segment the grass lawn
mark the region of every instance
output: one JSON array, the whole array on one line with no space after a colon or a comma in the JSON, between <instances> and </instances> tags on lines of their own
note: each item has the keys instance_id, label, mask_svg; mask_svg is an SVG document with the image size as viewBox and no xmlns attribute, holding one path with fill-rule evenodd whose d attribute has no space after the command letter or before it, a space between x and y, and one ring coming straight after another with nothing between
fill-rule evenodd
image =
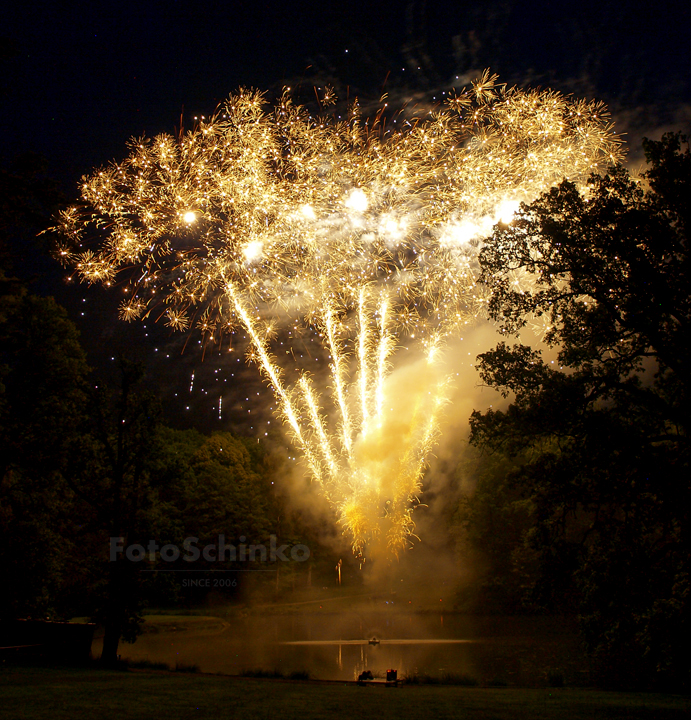
<instances>
[{"instance_id":1,"label":"grass lawn","mask_svg":"<svg viewBox=\"0 0 691 720\"><path fill-rule=\"evenodd\" d=\"M688 718L691 708L690 698L672 695L606 692L577 689L506 689L418 686L392 688L303 682L291 682L192 674L107 671L103 670L12 666L4 664L0 668L0 717L16 720L64 720L76 718L96 718L100 720L154 720L249 718L254 720L373 717L377 718L416 719L438 718L491 719L518 718L568 720L607 718Z\"/></svg>"}]
</instances>

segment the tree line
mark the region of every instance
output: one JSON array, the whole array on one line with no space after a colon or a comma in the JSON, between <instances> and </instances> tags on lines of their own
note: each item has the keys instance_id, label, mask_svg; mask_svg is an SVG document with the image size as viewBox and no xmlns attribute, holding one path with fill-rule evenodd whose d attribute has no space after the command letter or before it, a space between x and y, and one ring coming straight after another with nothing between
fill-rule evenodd
<instances>
[{"instance_id":1,"label":"tree line","mask_svg":"<svg viewBox=\"0 0 691 720\"><path fill-rule=\"evenodd\" d=\"M472 413L470 442L476 451L458 471L476 482L475 494L463 498L455 519L464 549L482 559L485 569L476 601L503 611L576 613L598 682L635 687L689 687L690 664L688 650L691 471L689 467L691 308L689 229L691 225L691 155L686 137L668 133L660 142L645 141L648 170L635 180L622 166L592 177L585 193L566 181L521 210L509 225L498 225L480 254L481 280L491 288L490 314L508 339L479 357L480 380L509 399L506 409ZM524 343L530 321L547 327L542 343ZM523 288L514 282L519 272L529 272L535 283Z\"/></svg>"},{"instance_id":2,"label":"tree line","mask_svg":"<svg viewBox=\"0 0 691 720\"><path fill-rule=\"evenodd\" d=\"M102 381L89 365L76 327L56 300L29 292L29 284L14 273L18 247L26 249L38 230L45 228L60 197L34 158L25 158L12 167L2 169L3 202L0 208L0 530L0 568L3 591L0 595L0 618L66 619L83 615L105 626L103 660L114 662L120 640L135 640L146 605L175 606L201 603L210 592L203 584L181 583L179 574L149 570L171 569L149 545L183 547L186 538L194 538L197 549L216 544L222 535L228 544L269 544L275 535L279 561L265 560L274 573L227 573L215 591L228 601L258 584L270 595L297 582L305 585L320 562L331 571L333 561L318 540L322 527L311 527L287 504L283 480L288 471L283 458L254 439L221 432L205 435L193 429L177 430L164 424L160 404L142 365L122 356L115 380ZM230 560L221 565L203 556L193 563L195 570L239 569L242 558ZM119 538L123 547L140 546L148 550L142 562L121 551L111 556L111 538ZM307 562L294 562L280 547L304 544L312 554Z\"/></svg>"}]
</instances>

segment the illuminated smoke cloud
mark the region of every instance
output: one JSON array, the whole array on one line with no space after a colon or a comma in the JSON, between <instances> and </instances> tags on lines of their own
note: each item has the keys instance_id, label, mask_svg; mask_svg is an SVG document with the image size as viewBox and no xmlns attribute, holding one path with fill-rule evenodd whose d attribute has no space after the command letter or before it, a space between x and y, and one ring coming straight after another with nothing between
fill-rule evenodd
<instances>
[{"instance_id":1,"label":"illuminated smoke cloud","mask_svg":"<svg viewBox=\"0 0 691 720\"><path fill-rule=\"evenodd\" d=\"M238 327L248 335L253 359L277 398L277 410L309 474L332 505L357 554L400 553L414 533L413 511L422 491L422 478L450 387L442 356L445 341L484 314L488 291L476 284L476 256L481 240L496 222L509 222L521 201L529 201L565 177L580 183L594 170L619 158L619 143L600 104L569 100L555 92L508 89L487 73L468 88L454 92L446 106L419 114L361 120L355 103L345 119L312 116L286 93L269 109L261 93L243 90L231 97L215 116L180 137L165 135L132 142L128 159L94 173L82 183L82 204L64 211L59 222L60 256L86 282L121 283L125 294L121 309L122 318L161 317L173 329L196 328L215 343ZM328 367L327 391L318 392L318 374L274 341L277 326L290 328L295 346L307 332L321 344Z\"/></svg>"}]
</instances>

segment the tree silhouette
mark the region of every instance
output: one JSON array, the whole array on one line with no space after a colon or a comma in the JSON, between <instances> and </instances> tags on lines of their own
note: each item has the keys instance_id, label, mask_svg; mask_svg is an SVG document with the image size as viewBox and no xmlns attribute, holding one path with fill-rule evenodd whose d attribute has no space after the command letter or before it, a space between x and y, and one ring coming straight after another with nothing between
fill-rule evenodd
<instances>
[{"instance_id":1,"label":"tree silhouette","mask_svg":"<svg viewBox=\"0 0 691 720\"><path fill-rule=\"evenodd\" d=\"M689 669L682 629L687 627L689 592L689 512L691 489L689 466L689 323L691 319L688 234L691 191L691 153L680 135L667 135L659 142L645 142L650 167L642 182L633 181L621 166L602 177L594 176L585 196L567 181L522 210L510 225L498 226L482 254L483 280L493 286L490 313L510 333L518 334L532 318L547 319L546 344L558 351L555 363L544 361L540 349L503 343L479 357L481 379L512 399L507 409L472 413L472 443L522 459L517 470L511 472L508 480L535 504L535 524L530 538L540 557L542 602L561 608L566 598L574 598L589 649L597 663L599 676L609 682L688 683ZM538 280L532 290L520 290L513 281L517 270L531 272Z\"/></svg>"}]
</instances>

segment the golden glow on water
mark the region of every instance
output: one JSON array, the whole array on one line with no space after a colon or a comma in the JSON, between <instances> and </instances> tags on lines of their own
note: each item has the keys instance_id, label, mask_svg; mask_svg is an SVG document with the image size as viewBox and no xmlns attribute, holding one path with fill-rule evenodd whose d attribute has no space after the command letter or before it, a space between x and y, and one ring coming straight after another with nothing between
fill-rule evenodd
<instances>
[{"instance_id":1,"label":"golden glow on water","mask_svg":"<svg viewBox=\"0 0 691 720\"><path fill-rule=\"evenodd\" d=\"M83 179L81 204L61 213L59 257L87 282L122 283L127 293L119 314L124 320L161 315L173 330L199 329L208 341L240 328L248 336L252 356L278 400L278 410L309 474L330 501L356 553L398 553L407 546L414 531L413 510L422 490L422 477L448 394L449 377L444 365L444 342L484 313L488 291L476 284L476 258L480 241L497 221L509 222L521 201L529 201L565 177L579 183L592 171L619 158L619 143L600 104L567 99L555 92L508 89L487 73L470 87L455 93L446 106L362 120L355 103L345 116L314 117L293 102L288 91L269 109L260 93L244 89L231 97L218 114L185 133L132 141L128 157ZM294 341L310 332L323 348L322 355L301 366L279 364L273 340L279 328L291 328Z\"/></svg>"}]
</instances>

